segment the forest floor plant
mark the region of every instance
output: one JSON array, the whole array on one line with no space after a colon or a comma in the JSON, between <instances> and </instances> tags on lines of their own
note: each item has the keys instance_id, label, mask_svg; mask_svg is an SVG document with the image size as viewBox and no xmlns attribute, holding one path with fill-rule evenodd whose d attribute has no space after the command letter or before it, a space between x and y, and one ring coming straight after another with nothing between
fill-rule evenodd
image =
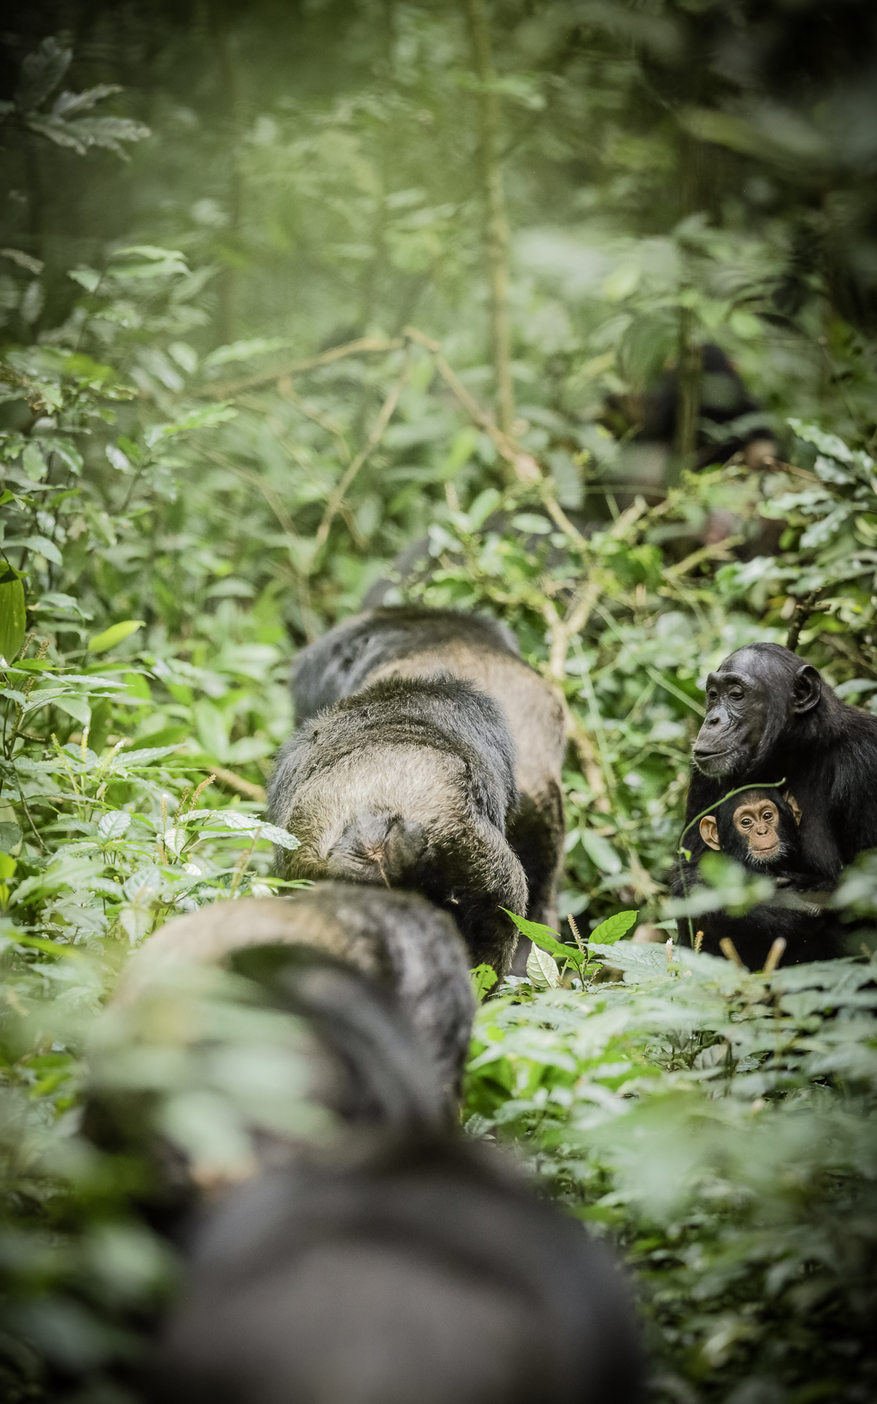
<instances>
[{"instance_id":1,"label":"forest floor plant","mask_svg":"<svg viewBox=\"0 0 877 1404\"><path fill-rule=\"evenodd\" d=\"M408 597L498 615L517 631L526 657L562 690L568 717L567 858L561 905L584 934L571 944L541 929L527 979L513 980L481 1008L468 1078L466 1129L514 1143L550 1193L625 1247L649 1324L656 1400L743 1403L868 1399L877 1384L866 1350L875 1304L875 972L867 926L877 911L877 869L867 856L846 876L838 901L862 919L864 949L839 962L754 973L679 948L624 939L635 919L676 928L666 880L679 839L689 742L702 713L700 677L725 654L756 637L795 642L849 700L868 705L877 688L873 651L877 597L877 464L821 427L794 421L792 464L776 463L758 484L738 465L688 478L655 508L638 498L584 536L569 520L543 467L551 440L501 432L436 344L412 329L394 343L372 338L278 369L276 343L236 344L200 359L191 346L208 278L177 253L148 245L116 250L103 268L73 270L84 297L62 328L3 353L0 381L17 426L3 430L3 575L0 581L3 722L0 809L2 1152L4 1168L2 1390L6 1399L121 1398L117 1375L143 1347L141 1328L173 1282L173 1256L130 1207L149 1170L134 1158L94 1150L81 1131L85 1050L101 1065L97 1013L126 955L174 912L271 890L270 841L295 844L261 819L269 760L289 729L287 625L306 638L349 611L382 562L365 562L371 512L403 524L410 496L427 479L445 501L429 533L434 570ZM317 1134L284 1092L294 1057L275 1021L260 1022L239 982L193 989L194 1025L235 1056L205 1060L179 1032L187 1020L138 1031L115 1075L150 1102L158 1129L211 1171L245 1153L247 1107L259 1086L282 1124ZM761 515L784 523L779 553L738 560L728 541L702 548L692 535L713 507L732 505L744 536ZM696 900L742 908L762 890L721 862ZM256 359L274 366L233 382L224 367ZM510 514L504 533L486 526L498 508ZM426 460L413 468L410 445L427 442Z\"/></svg>"}]
</instances>

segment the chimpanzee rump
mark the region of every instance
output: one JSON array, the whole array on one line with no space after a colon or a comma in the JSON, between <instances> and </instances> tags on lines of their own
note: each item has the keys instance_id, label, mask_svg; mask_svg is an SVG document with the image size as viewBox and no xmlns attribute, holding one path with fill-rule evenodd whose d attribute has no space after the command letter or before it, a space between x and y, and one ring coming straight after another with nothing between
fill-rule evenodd
<instances>
[{"instance_id":1,"label":"chimpanzee rump","mask_svg":"<svg viewBox=\"0 0 877 1404\"><path fill-rule=\"evenodd\" d=\"M300 947L351 967L390 999L410 1024L424 1056L434 1068L443 1098L452 1109L459 1095L475 1006L468 970L468 954L453 919L418 894L372 887L354 891L347 883L325 882L284 897L217 902L168 923L139 949L127 964L114 996L114 1003L130 1005L177 962L241 963L241 953L252 947Z\"/></svg>"},{"instance_id":2,"label":"chimpanzee rump","mask_svg":"<svg viewBox=\"0 0 877 1404\"><path fill-rule=\"evenodd\" d=\"M514 744L499 705L467 681L446 674L427 679L394 677L373 684L304 721L280 752L269 789L269 818L299 838L299 848L277 852L277 866L284 878L331 878L415 889L452 912L475 961L491 963L500 975L508 970L517 940L513 924L500 907L523 914L527 899L527 876L505 838L506 819L518 802L514 771Z\"/></svg>"},{"instance_id":3,"label":"chimpanzee rump","mask_svg":"<svg viewBox=\"0 0 877 1404\"><path fill-rule=\"evenodd\" d=\"M526 913L530 919L556 927L556 886L563 859L564 820L560 776L566 741L562 705L549 686L520 657L516 640L507 628L483 617L413 606L379 608L351 618L303 650L296 661L292 682L297 724L307 721L317 709L357 692L367 684L391 678L431 678L445 673L472 683L501 706L514 740L517 801L508 807L506 834L526 873L529 895Z\"/></svg>"},{"instance_id":4,"label":"chimpanzee rump","mask_svg":"<svg viewBox=\"0 0 877 1404\"><path fill-rule=\"evenodd\" d=\"M702 816L698 825L699 835L708 848L719 851L741 864L746 870L775 878L778 891L773 901L757 905L744 914L733 916L724 911L704 913L695 920L703 935L702 949L711 954L721 955L721 940L730 937L741 959L751 968L762 968L775 938L783 937L787 945L782 957L786 964L833 957L839 953L836 925L824 906L831 883L822 876L804 871L799 828L801 813L793 797L773 787L756 787L726 798L711 815ZM689 893L698 880L697 864L683 862L684 888ZM681 932L689 930L688 920L679 924Z\"/></svg>"},{"instance_id":5,"label":"chimpanzee rump","mask_svg":"<svg viewBox=\"0 0 877 1404\"><path fill-rule=\"evenodd\" d=\"M786 648L770 643L755 643L733 653L707 678L707 714L694 744L684 843L696 865L708 846L691 821L720 803L733 788L779 783L793 795L801 811L799 834L802 871L813 876L813 889L834 886L842 869L861 851L877 846L877 719L841 702L816 669Z\"/></svg>"},{"instance_id":6,"label":"chimpanzee rump","mask_svg":"<svg viewBox=\"0 0 877 1404\"><path fill-rule=\"evenodd\" d=\"M205 1224L194 1242L188 1278L160 1346L149 1396L157 1404L281 1404L593 1404L633 1404L641 1397L642 1351L628 1289L609 1252L576 1222L533 1196L498 1158L460 1142L432 1143L409 1140L347 1166L302 1164L263 1176L236 1191Z\"/></svg>"}]
</instances>

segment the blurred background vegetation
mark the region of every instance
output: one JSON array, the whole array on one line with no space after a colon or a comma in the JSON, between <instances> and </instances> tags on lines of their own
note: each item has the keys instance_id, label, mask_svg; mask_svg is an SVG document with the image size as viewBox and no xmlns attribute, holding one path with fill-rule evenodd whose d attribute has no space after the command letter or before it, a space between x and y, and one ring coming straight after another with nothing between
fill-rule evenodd
<instances>
[{"instance_id":1,"label":"blurred background vegetation","mask_svg":"<svg viewBox=\"0 0 877 1404\"><path fill-rule=\"evenodd\" d=\"M527 657L562 686L569 706L568 859L562 906L586 927L624 906L660 924L706 670L742 641L788 638L855 704L876 698L877 538L877 9L870 0L554 0L550 3L99 3L14 7L0 37L0 231L3 740L0 806L2 1141L5 1173L3 1388L8 1399L121 1399L144 1324L173 1277L172 1257L129 1208L143 1166L95 1152L78 1129L88 1031L127 951L175 911L275 888L261 801L273 753L293 723L285 678L295 648L353 610L403 546L428 534L432 576L395 594L497 613L517 629ZM864 1323L873 1319L875 1067L868 923L877 905L877 872L866 858L846 880L842 897L864 920L864 956L766 983L708 962L668 966L663 947L612 955L626 982L518 991L484 1007L470 1082L469 1129L514 1138L554 1194L622 1239L637 1272L656 1362L655 1398L747 1404L874 1397ZM732 356L782 449L757 474L738 463L691 473L692 428L671 446L666 495L630 492L632 419L615 413L708 341ZM130 1076L160 1101L165 1128L190 1125L176 1103L202 1079L198 1146L219 1157L235 1139L248 1095L180 1056L164 1082L134 1057Z\"/></svg>"}]
</instances>

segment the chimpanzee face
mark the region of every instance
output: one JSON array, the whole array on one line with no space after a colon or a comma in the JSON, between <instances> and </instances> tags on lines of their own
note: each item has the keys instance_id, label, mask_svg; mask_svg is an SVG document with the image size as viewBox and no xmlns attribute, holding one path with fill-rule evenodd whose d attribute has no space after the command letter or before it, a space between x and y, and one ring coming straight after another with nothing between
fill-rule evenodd
<instances>
[{"instance_id":1,"label":"chimpanzee face","mask_svg":"<svg viewBox=\"0 0 877 1404\"><path fill-rule=\"evenodd\" d=\"M716 814L702 817L699 826L700 835L709 848L727 853L749 868L770 865L797 853L797 830L801 817L801 811L793 796L787 792L781 799L775 794L751 790L725 802Z\"/></svg>"},{"instance_id":2,"label":"chimpanzee face","mask_svg":"<svg viewBox=\"0 0 877 1404\"><path fill-rule=\"evenodd\" d=\"M708 675L706 687L707 713L694 744L693 759L698 770L711 778L741 774L766 757L794 719L817 704L821 696L819 674L809 665L802 665L794 675L769 655L754 647L744 647L726 659L717 672Z\"/></svg>"},{"instance_id":3,"label":"chimpanzee face","mask_svg":"<svg viewBox=\"0 0 877 1404\"><path fill-rule=\"evenodd\" d=\"M767 722L771 700L766 682L751 674L736 669L726 673L719 671L708 675L706 689L707 714L694 744L693 755L695 764L702 773L712 777L720 777L743 769L756 752Z\"/></svg>"},{"instance_id":4,"label":"chimpanzee face","mask_svg":"<svg viewBox=\"0 0 877 1404\"><path fill-rule=\"evenodd\" d=\"M749 803L742 803L734 810L733 823L736 830L746 842L750 859L756 862L767 863L782 855L782 845L779 832L779 817L777 808L771 801L757 801Z\"/></svg>"}]
</instances>

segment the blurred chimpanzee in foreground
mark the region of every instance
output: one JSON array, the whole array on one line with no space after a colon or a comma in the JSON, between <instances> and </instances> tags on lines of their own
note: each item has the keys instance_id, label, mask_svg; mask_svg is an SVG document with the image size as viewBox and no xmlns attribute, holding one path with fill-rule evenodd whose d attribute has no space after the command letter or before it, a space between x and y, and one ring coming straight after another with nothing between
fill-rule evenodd
<instances>
[{"instance_id":1,"label":"blurred chimpanzee in foreground","mask_svg":"<svg viewBox=\"0 0 877 1404\"><path fill-rule=\"evenodd\" d=\"M459 1137L447 1114L449 1077L455 1085L473 1011L464 948L451 919L414 894L330 883L283 898L218 903L170 923L131 960L112 1006L121 1038L140 1006L171 988L186 967L224 963L270 1008L310 1032L301 1054L313 1064L313 1085L346 1128L339 1137L269 1146L244 1184L196 1185L168 1227L184 1254L184 1279L142 1364L124 1382L151 1404L411 1404L634 1404L640 1399L643 1354L628 1287L609 1252L574 1220L535 1198L505 1159ZM121 1077L110 1103L117 1150L142 1149L142 1105ZM207 1056L211 1096L222 1089L216 1075L229 1061ZM159 1047L178 1011L159 1007ZM190 1037L212 1044L222 1029L192 1028Z\"/></svg>"},{"instance_id":2,"label":"blurred chimpanzee in foreground","mask_svg":"<svg viewBox=\"0 0 877 1404\"><path fill-rule=\"evenodd\" d=\"M316 968L322 956L333 969L338 961L356 971L397 1007L411 1026L422 1053L433 1067L446 1104L455 1111L475 1008L466 949L452 918L415 893L373 887L355 891L346 883L324 882L281 898L242 899L234 902L217 902L169 922L146 942L127 964L114 997L115 1005L129 1006L181 962L227 964L241 952L256 946L299 947L312 954L311 967ZM351 988L360 988L355 976Z\"/></svg>"},{"instance_id":3,"label":"blurred chimpanzee in foreground","mask_svg":"<svg viewBox=\"0 0 877 1404\"><path fill-rule=\"evenodd\" d=\"M521 657L514 635L505 627L484 617L415 606L377 608L349 619L300 652L295 665L292 684L297 724L307 723L319 709L357 693L366 686L393 679L418 679L427 683L443 674L465 681L494 701L507 721L514 743L514 776L518 795L508 806L505 821L506 835L526 874L528 889L526 914L532 920L556 927L556 886L563 859L564 821L560 774L566 743L563 710L555 693ZM434 900L441 900L435 885L428 891ZM457 845L464 847L468 841L460 832ZM290 831L300 836L291 822Z\"/></svg>"},{"instance_id":4,"label":"blurred chimpanzee in foreground","mask_svg":"<svg viewBox=\"0 0 877 1404\"><path fill-rule=\"evenodd\" d=\"M457 1404L633 1404L641 1398L642 1353L628 1288L609 1252L575 1221L535 1198L499 1158L459 1141L429 1142L412 1139L373 1150L354 1164L303 1165L261 1176L234 1193L201 1227L193 1242L186 1282L161 1344L149 1397L157 1404Z\"/></svg>"}]
</instances>

